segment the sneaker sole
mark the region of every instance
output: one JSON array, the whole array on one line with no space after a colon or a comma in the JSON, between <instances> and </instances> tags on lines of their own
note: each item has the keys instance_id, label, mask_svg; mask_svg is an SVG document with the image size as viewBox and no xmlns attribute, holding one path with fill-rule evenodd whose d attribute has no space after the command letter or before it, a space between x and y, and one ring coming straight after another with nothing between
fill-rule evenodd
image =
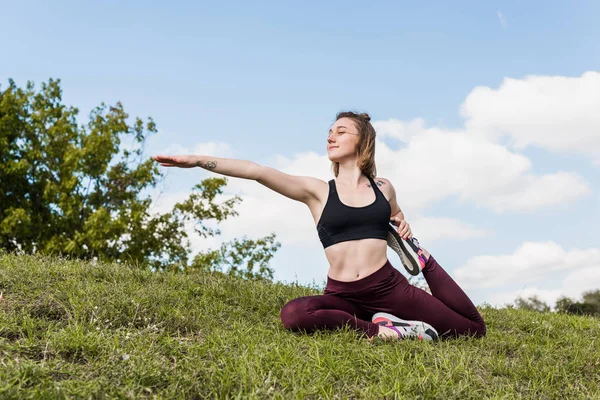
<instances>
[{"instance_id":1,"label":"sneaker sole","mask_svg":"<svg viewBox=\"0 0 600 400\"><path fill-rule=\"evenodd\" d=\"M395 226L390 223L388 231L387 242L388 246L394 250L398 255L403 265L409 274L415 276L419 274L421 269L418 260L413 257L409 257L408 254L413 255L414 253L405 243L398 233ZM418 257L418 254L413 256Z\"/></svg>"},{"instance_id":2,"label":"sneaker sole","mask_svg":"<svg viewBox=\"0 0 600 400\"><path fill-rule=\"evenodd\" d=\"M377 323L377 320L389 320L398 323L393 325L398 326L415 326L419 331L422 336L419 340L438 340L439 338L437 331L430 325L422 321L416 321L404 320L390 314L384 312L380 312L373 315L372 320L373 323ZM408 337L411 339L413 337Z\"/></svg>"}]
</instances>

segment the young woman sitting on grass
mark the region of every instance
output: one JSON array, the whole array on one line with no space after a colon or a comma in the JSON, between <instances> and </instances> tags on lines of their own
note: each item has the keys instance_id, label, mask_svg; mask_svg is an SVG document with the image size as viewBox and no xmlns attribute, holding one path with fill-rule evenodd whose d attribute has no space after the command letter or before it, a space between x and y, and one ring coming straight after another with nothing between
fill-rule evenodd
<instances>
[{"instance_id":1,"label":"young woman sitting on grass","mask_svg":"<svg viewBox=\"0 0 600 400\"><path fill-rule=\"evenodd\" d=\"M327 284L323 294L293 299L281 309L281 319L284 326L293 331L313 332L318 329L337 329L348 324L368 338L396 339L411 338L426 340L464 335L485 336L486 328L483 318L465 293L423 247L419 249L422 272L432 294L412 285L387 259L387 238L389 222L396 221L399 235L413 246L418 246L396 200L395 189L389 180L376 176L375 155L375 132L367 113L340 112L327 137L327 152L336 178L328 182L312 177L291 175L250 161L220 158L199 155L159 156L152 157L163 166L184 168L199 167L228 176L254 180L287 197L306 204L311 212L330 267L327 276Z\"/></svg>"}]
</instances>

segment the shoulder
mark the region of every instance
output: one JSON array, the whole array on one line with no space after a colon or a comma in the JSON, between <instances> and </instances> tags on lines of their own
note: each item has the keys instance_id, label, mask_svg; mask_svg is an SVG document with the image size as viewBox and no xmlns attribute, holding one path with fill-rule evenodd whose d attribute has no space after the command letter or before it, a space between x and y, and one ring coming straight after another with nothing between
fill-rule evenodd
<instances>
[{"instance_id":1,"label":"shoulder","mask_svg":"<svg viewBox=\"0 0 600 400\"><path fill-rule=\"evenodd\" d=\"M386 178L380 177L375 177L373 179L377 185L381 188L393 188L391 181Z\"/></svg>"},{"instance_id":2,"label":"shoulder","mask_svg":"<svg viewBox=\"0 0 600 400\"><path fill-rule=\"evenodd\" d=\"M385 194L388 199L391 198L395 197L395 190L393 185L389 179L382 177L377 177L373 179L381 191Z\"/></svg>"},{"instance_id":3,"label":"shoulder","mask_svg":"<svg viewBox=\"0 0 600 400\"><path fill-rule=\"evenodd\" d=\"M392 184L389 180L385 178L378 177L373 179L378 186L381 191L389 202L391 207L391 214L392 216L396 215L401 212L402 212L397 202L395 189Z\"/></svg>"}]
</instances>

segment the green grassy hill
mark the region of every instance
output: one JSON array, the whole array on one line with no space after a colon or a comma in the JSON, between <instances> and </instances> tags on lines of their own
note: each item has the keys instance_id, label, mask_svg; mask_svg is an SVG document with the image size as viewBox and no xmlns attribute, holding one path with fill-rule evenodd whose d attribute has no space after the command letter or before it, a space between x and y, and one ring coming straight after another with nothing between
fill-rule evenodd
<instances>
[{"instance_id":1,"label":"green grassy hill","mask_svg":"<svg viewBox=\"0 0 600 400\"><path fill-rule=\"evenodd\" d=\"M600 319L511 309L480 308L489 330L484 339L462 339L433 342L369 342L347 328L332 332L318 332L313 335L294 334L285 330L278 319L281 307L294 297L319 293L316 289L292 285L245 281L214 273L175 274L171 273L154 273L120 265L98 264L44 257L18 256L0 253L0 355L0 398L313 398L445 398L534 398L539 399L600 398Z\"/></svg>"}]
</instances>

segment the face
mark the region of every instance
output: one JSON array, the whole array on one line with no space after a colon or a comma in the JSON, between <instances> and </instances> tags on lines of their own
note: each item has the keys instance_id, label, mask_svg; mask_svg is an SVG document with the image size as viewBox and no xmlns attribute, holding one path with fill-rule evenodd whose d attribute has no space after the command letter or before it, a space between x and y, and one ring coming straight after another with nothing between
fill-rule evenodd
<instances>
[{"instance_id":1,"label":"face","mask_svg":"<svg viewBox=\"0 0 600 400\"><path fill-rule=\"evenodd\" d=\"M329 134L327 141L327 151L329 159L334 162L339 162L341 159L355 156L355 151L358 140L358 130L353 121L348 118L340 118L330 127Z\"/></svg>"}]
</instances>

